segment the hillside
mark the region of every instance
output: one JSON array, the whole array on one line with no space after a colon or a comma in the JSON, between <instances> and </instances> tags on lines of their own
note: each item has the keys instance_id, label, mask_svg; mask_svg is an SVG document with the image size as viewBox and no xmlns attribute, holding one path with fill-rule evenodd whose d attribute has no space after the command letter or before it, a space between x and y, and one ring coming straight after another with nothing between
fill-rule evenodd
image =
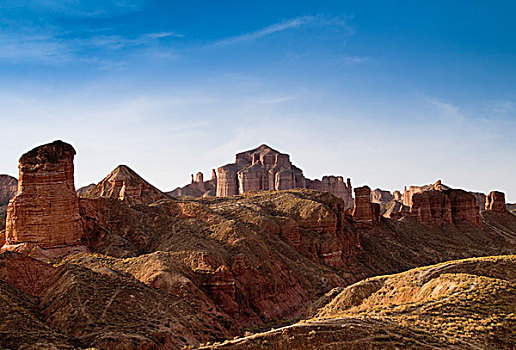
<instances>
[{"instance_id":1,"label":"hillside","mask_svg":"<svg viewBox=\"0 0 516 350\"><path fill-rule=\"evenodd\" d=\"M340 349L344 348L363 349L512 349L516 341L516 255L459 260L418 268L399 274L369 278L345 288L312 318L287 327L226 342L222 345L204 347L200 349L305 349L309 348Z\"/></svg>"}]
</instances>

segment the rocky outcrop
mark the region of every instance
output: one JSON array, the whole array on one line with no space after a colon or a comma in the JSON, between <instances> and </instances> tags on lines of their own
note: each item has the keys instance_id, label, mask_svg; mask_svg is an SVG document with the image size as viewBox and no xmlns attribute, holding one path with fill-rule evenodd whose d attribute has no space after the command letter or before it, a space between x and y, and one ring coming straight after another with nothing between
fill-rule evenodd
<instances>
[{"instance_id":1,"label":"rocky outcrop","mask_svg":"<svg viewBox=\"0 0 516 350\"><path fill-rule=\"evenodd\" d=\"M249 191L270 190L280 190L306 187L306 181L301 170L291 164L289 155L281 153L265 145L262 145L253 150L239 153L236 156L235 163L218 168L217 175L218 180L217 189L217 196L228 196L245 193Z\"/></svg>"},{"instance_id":2,"label":"rocky outcrop","mask_svg":"<svg viewBox=\"0 0 516 350\"><path fill-rule=\"evenodd\" d=\"M97 185L93 183L82 187L78 189L77 190L77 194L80 195L81 195L87 192L96 186Z\"/></svg>"},{"instance_id":3,"label":"rocky outcrop","mask_svg":"<svg viewBox=\"0 0 516 350\"><path fill-rule=\"evenodd\" d=\"M507 212L505 200L505 194L502 192L497 191L493 191L489 193L489 194L486 198L485 206L485 210L500 213L505 213Z\"/></svg>"},{"instance_id":4,"label":"rocky outcrop","mask_svg":"<svg viewBox=\"0 0 516 350\"><path fill-rule=\"evenodd\" d=\"M202 172L198 172L194 178L192 173L192 183L183 187L179 187L174 190L166 193L175 197L187 196L194 197L207 197L216 196L217 182L217 178L216 174L215 169L213 169L211 179L207 181L204 181L204 177Z\"/></svg>"},{"instance_id":5,"label":"rocky outcrop","mask_svg":"<svg viewBox=\"0 0 516 350\"><path fill-rule=\"evenodd\" d=\"M0 206L7 205L12 198L16 195L18 187L18 183L17 179L11 176L7 175L0 175Z\"/></svg>"},{"instance_id":6,"label":"rocky outcrop","mask_svg":"<svg viewBox=\"0 0 516 350\"><path fill-rule=\"evenodd\" d=\"M410 186L408 190L407 191L407 187L404 188L403 199L403 204L407 206L411 207L413 203L412 200L412 196L415 194L431 190L438 190L440 191L449 189L451 188L447 186L443 184L442 184L441 180L437 180L436 183L422 186Z\"/></svg>"},{"instance_id":7,"label":"rocky outcrop","mask_svg":"<svg viewBox=\"0 0 516 350\"><path fill-rule=\"evenodd\" d=\"M170 199L170 196L162 192L150 184L142 178L135 172L127 166L121 165L116 168L97 185L82 194L83 197L88 198L105 197L114 198L131 205L138 204L149 204L162 199Z\"/></svg>"},{"instance_id":8,"label":"rocky outcrop","mask_svg":"<svg viewBox=\"0 0 516 350\"><path fill-rule=\"evenodd\" d=\"M307 180L307 188L317 190L330 192L334 195L343 199L345 204L345 208L349 208L353 203L352 191L351 180L348 178L345 183L342 176L325 176L320 180Z\"/></svg>"},{"instance_id":9,"label":"rocky outcrop","mask_svg":"<svg viewBox=\"0 0 516 350\"><path fill-rule=\"evenodd\" d=\"M410 191L405 191L404 201L407 200L407 192L410 196L408 199L410 203L410 215L421 222L441 225L444 223L455 224L465 222L481 227L480 216L476 199L474 195L466 191L458 189L452 189L438 181L433 185L418 187L410 187Z\"/></svg>"},{"instance_id":10,"label":"rocky outcrop","mask_svg":"<svg viewBox=\"0 0 516 350\"><path fill-rule=\"evenodd\" d=\"M478 192L468 192L470 193L475 197L479 210L481 211L485 210L486 196L484 193Z\"/></svg>"},{"instance_id":11,"label":"rocky outcrop","mask_svg":"<svg viewBox=\"0 0 516 350\"><path fill-rule=\"evenodd\" d=\"M354 203L353 216L353 220L356 226L360 228L370 229L374 227L380 220L380 205L377 203L371 203L371 190L367 185L362 187L356 188L354 190L355 196Z\"/></svg>"},{"instance_id":12,"label":"rocky outcrop","mask_svg":"<svg viewBox=\"0 0 516 350\"><path fill-rule=\"evenodd\" d=\"M73 162L75 151L72 146L61 141L55 142L38 147L22 155L19 161L19 174L18 193L11 201L7 210L6 233L6 245L33 244L43 249L56 248L75 245L79 244L83 233L81 218L79 214L78 201L74 185L74 167Z\"/></svg>"},{"instance_id":13,"label":"rocky outcrop","mask_svg":"<svg viewBox=\"0 0 516 350\"><path fill-rule=\"evenodd\" d=\"M410 214L420 222L429 223L434 223L440 225L446 222L451 224L453 223L450 199L444 192L433 190L428 190L426 191L418 192L413 194L411 199L412 203L410 210Z\"/></svg>"},{"instance_id":14,"label":"rocky outcrop","mask_svg":"<svg viewBox=\"0 0 516 350\"><path fill-rule=\"evenodd\" d=\"M393 200L394 200L394 195L389 192L391 191L383 190L382 190L378 188L371 192L371 202L376 203L387 203Z\"/></svg>"},{"instance_id":15,"label":"rocky outcrop","mask_svg":"<svg viewBox=\"0 0 516 350\"><path fill-rule=\"evenodd\" d=\"M192 174L192 183L169 193L175 196L182 196L203 197L215 195L219 197L233 196L251 191L274 190L274 191L301 188L310 189L329 192L338 197L343 199L346 208L351 207L353 203L351 182L349 178L345 182L343 176L325 176L321 179L311 180L304 177L302 170L293 165L290 160L290 156L279 152L266 145L262 145L257 148L249 151L238 153L235 158L235 162L218 168L217 173L213 169L211 180L205 182L199 174L194 178Z\"/></svg>"}]
</instances>

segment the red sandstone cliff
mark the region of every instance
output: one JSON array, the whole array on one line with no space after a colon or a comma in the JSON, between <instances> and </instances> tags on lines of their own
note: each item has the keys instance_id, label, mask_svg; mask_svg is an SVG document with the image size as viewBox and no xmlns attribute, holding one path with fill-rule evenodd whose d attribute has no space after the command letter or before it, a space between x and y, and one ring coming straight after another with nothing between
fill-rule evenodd
<instances>
[{"instance_id":1,"label":"red sandstone cliff","mask_svg":"<svg viewBox=\"0 0 516 350\"><path fill-rule=\"evenodd\" d=\"M380 205L377 203L371 203L371 189L367 186L362 186L364 187L354 188L355 196L354 206L353 213L353 218L355 225L359 228L364 228L369 229L374 227L380 220Z\"/></svg>"},{"instance_id":2,"label":"red sandstone cliff","mask_svg":"<svg viewBox=\"0 0 516 350\"><path fill-rule=\"evenodd\" d=\"M410 202L410 215L421 222L428 223L434 223L440 225L444 223L454 224L464 222L472 224L481 227L480 215L476 197L472 194L466 191L458 189L453 189L441 184L441 181L437 181L434 185L415 187L411 186L409 191L405 190L404 202Z\"/></svg>"},{"instance_id":3,"label":"red sandstone cliff","mask_svg":"<svg viewBox=\"0 0 516 350\"><path fill-rule=\"evenodd\" d=\"M304 177L302 170L293 165L290 160L290 156L279 152L266 145L262 145L255 149L239 153L235 156L235 162L218 168L217 173L213 172L211 180L205 182L202 178L202 173L198 173L194 180L193 174L191 184L174 190L168 193L175 196L188 196L199 197L214 196L223 197L246 193L250 191L271 190L283 190L299 188L303 188L329 192L338 197L343 199L346 208L351 207L353 203L351 182L349 178L345 182L343 176L325 176L320 180L311 180Z\"/></svg>"},{"instance_id":4,"label":"red sandstone cliff","mask_svg":"<svg viewBox=\"0 0 516 350\"><path fill-rule=\"evenodd\" d=\"M21 156L19 163L19 175L18 192L8 205L5 237L7 245L15 245L21 243L32 243L42 248L54 248L79 244L83 233L81 218L79 214L78 201L74 185L74 170L73 159L76 152L72 146L61 141L56 142L37 147Z\"/></svg>"}]
</instances>

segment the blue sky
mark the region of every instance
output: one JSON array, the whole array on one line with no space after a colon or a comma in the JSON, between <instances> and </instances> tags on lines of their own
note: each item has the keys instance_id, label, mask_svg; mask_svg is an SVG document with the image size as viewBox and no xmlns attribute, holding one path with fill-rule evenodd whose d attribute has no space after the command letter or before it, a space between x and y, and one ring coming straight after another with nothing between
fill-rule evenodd
<instances>
[{"instance_id":1,"label":"blue sky","mask_svg":"<svg viewBox=\"0 0 516 350\"><path fill-rule=\"evenodd\" d=\"M16 174L18 157L33 146L60 138L76 147L76 186L99 181L117 164L126 164L164 191L189 182L189 174L200 170L208 174L210 169L232 161L235 153L265 143L291 155L292 160L312 179L329 173L350 177L355 185L366 184L392 190L442 179L448 185L486 192L495 189L505 191L509 200L516 202L515 163L516 99L516 5L509 1L263 1L43 0L3 0L0 4L0 148L0 173Z\"/></svg>"}]
</instances>

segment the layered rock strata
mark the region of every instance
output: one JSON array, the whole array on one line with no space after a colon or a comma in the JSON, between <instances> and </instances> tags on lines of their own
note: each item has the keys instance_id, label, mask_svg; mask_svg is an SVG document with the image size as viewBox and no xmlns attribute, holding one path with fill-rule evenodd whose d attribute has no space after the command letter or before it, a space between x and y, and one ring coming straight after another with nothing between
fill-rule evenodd
<instances>
[{"instance_id":1,"label":"layered rock strata","mask_svg":"<svg viewBox=\"0 0 516 350\"><path fill-rule=\"evenodd\" d=\"M222 197L242 194L250 191L273 190L281 190L301 188L311 189L330 192L336 196L343 199L346 207L350 207L353 203L351 181L340 176L325 176L320 180L311 180L304 177L302 170L293 165L290 160L290 156L279 152L266 145L261 145L256 149L236 154L235 163L228 164L217 169L216 195Z\"/></svg>"},{"instance_id":2,"label":"layered rock strata","mask_svg":"<svg viewBox=\"0 0 516 350\"><path fill-rule=\"evenodd\" d=\"M356 188L354 190L355 196L354 203L354 207L352 216L356 226L360 228L370 229L374 227L380 220L380 205L377 203L371 203L371 190L367 185L362 187Z\"/></svg>"},{"instance_id":3,"label":"layered rock strata","mask_svg":"<svg viewBox=\"0 0 516 350\"><path fill-rule=\"evenodd\" d=\"M56 142L37 147L21 156L19 163L19 174L18 193L10 202L7 212L6 229L5 237L7 245L14 245L22 243L32 243L44 249L75 245L79 244L83 233L81 218L79 214L78 201L74 185L74 167L73 162L75 151L72 146L61 141Z\"/></svg>"},{"instance_id":4,"label":"layered rock strata","mask_svg":"<svg viewBox=\"0 0 516 350\"><path fill-rule=\"evenodd\" d=\"M504 193L497 191L493 191L489 193L489 194L486 198L485 206L485 210L488 211L496 212L501 213L505 213L507 212Z\"/></svg>"},{"instance_id":5,"label":"layered rock strata","mask_svg":"<svg viewBox=\"0 0 516 350\"><path fill-rule=\"evenodd\" d=\"M410 191L410 215L421 222L428 223L434 223L440 225L444 223L455 224L465 222L481 227L481 221L477 201L474 195L466 191L458 189L452 189L443 185L439 181L432 185L415 188L411 186Z\"/></svg>"},{"instance_id":6,"label":"layered rock strata","mask_svg":"<svg viewBox=\"0 0 516 350\"><path fill-rule=\"evenodd\" d=\"M82 194L81 196L88 198L105 197L114 198L131 205L138 204L148 204L163 199L170 199L170 197L153 186L146 181L126 165L119 165L99 183Z\"/></svg>"},{"instance_id":7,"label":"layered rock strata","mask_svg":"<svg viewBox=\"0 0 516 350\"><path fill-rule=\"evenodd\" d=\"M306 179L307 188L317 190L329 192L338 197L343 199L345 203L346 207L350 207L353 202L351 180L348 178L345 183L343 176L325 176L320 180L312 180Z\"/></svg>"}]
</instances>

